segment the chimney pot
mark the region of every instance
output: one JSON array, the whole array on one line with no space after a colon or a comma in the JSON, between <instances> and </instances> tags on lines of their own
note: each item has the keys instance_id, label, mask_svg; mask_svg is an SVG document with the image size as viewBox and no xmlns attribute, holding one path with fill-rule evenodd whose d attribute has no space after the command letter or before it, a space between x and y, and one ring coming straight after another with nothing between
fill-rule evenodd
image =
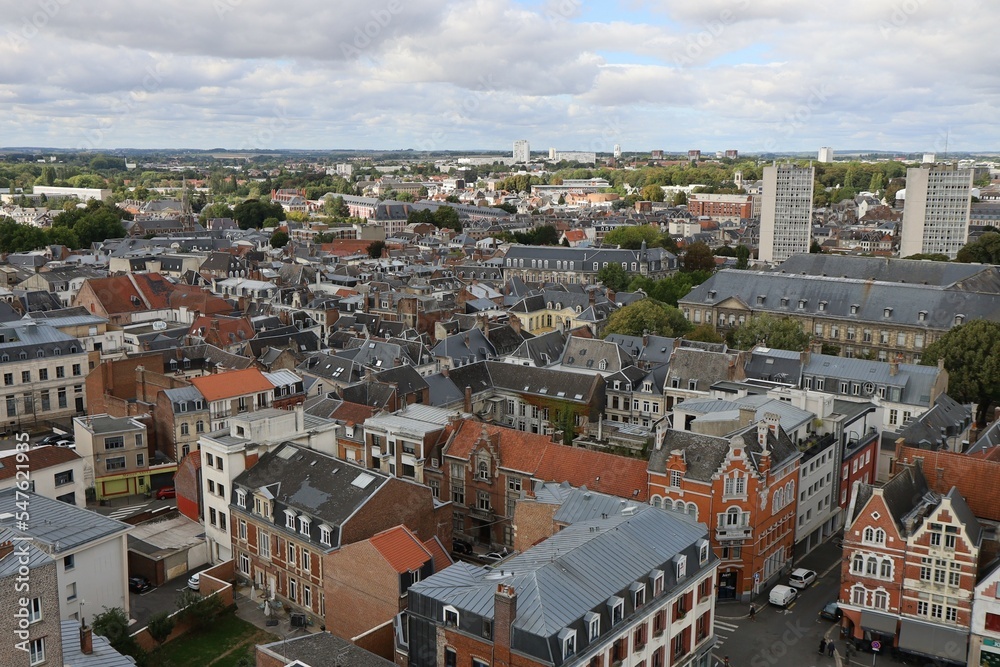
<instances>
[{"instance_id":1,"label":"chimney pot","mask_svg":"<svg viewBox=\"0 0 1000 667\"><path fill-rule=\"evenodd\" d=\"M93 646L92 629L84 624L80 628L80 651L85 655L89 655L93 654Z\"/></svg>"}]
</instances>

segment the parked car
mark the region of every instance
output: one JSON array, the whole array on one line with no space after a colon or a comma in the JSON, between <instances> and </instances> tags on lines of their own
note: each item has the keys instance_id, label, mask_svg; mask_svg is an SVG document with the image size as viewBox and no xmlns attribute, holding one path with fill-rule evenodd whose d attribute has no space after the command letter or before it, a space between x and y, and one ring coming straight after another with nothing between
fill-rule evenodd
<instances>
[{"instance_id":1,"label":"parked car","mask_svg":"<svg viewBox=\"0 0 1000 667\"><path fill-rule=\"evenodd\" d=\"M50 445L54 445L61 440L65 440L69 438L66 435L53 433L44 437L37 442L38 446Z\"/></svg>"},{"instance_id":2,"label":"parked car","mask_svg":"<svg viewBox=\"0 0 1000 667\"><path fill-rule=\"evenodd\" d=\"M498 552L491 552L483 555L481 558L486 561L491 562L498 562L511 555L505 547L502 551Z\"/></svg>"},{"instance_id":3,"label":"parked car","mask_svg":"<svg viewBox=\"0 0 1000 667\"><path fill-rule=\"evenodd\" d=\"M791 573L789 577L789 586L800 589L805 589L815 581L817 577L817 573L814 571L802 568L796 568Z\"/></svg>"},{"instance_id":4,"label":"parked car","mask_svg":"<svg viewBox=\"0 0 1000 667\"><path fill-rule=\"evenodd\" d=\"M776 606L785 607L792 603L796 598L798 593L796 589L789 586L779 584L772 588L769 595L769 602Z\"/></svg>"},{"instance_id":5,"label":"parked car","mask_svg":"<svg viewBox=\"0 0 1000 667\"><path fill-rule=\"evenodd\" d=\"M822 618L834 621L840 621L843 615L843 612L836 601L832 601L825 606L820 612L819 614Z\"/></svg>"},{"instance_id":6,"label":"parked car","mask_svg":"<svg viewBox=\"0 0 1000 667\"><path fill-rule=\"evenodd\" d=\"M453 546L452 550L454 553L466 555L473 553L473 549L471 543L461 539L453 539Z\"/></svg>"},{"instance_id":7,"label":"parked car","mask_svg":"<svg viewBox=\"0 0 1000 667\"><path fill-rule=\"evenodd\" d=\"M189 579L187 584L188 588L196 591L200 591L200 573L194 573Z\"/></svg>"},{"instance_id":8,"label":"parked car","mask_svg":"<svg viewBox=\"0 0 1000 667\"><path fill-rule=\"evenodd\" d=\"M171 499L176 497L175 487L165 487L157 490L155 496L157 500L167 499Z\"/></svg>"},{"instance_id":9,"label":"parked car","mask_svg":"<svg viewBox=\"0 0 1000 667\"><path fill-rule=\"evenodd\" d=\"M68 439L64 438L59 440L54 443L55 446L68 448L74 450L76 449L75 441L72 439Z\"/></svg>"},{"instance_id":10,"label":"parked car","mask_svg":"<svg viewBox=\"0 0 1000 667\"><path fill-rule=\"evenodd\" d=\"M133 576L128 578L128 586L130 591L132 592L141 594L151 589L152 585L147 578L140 576Z\"/></svg>"}]
</instances>

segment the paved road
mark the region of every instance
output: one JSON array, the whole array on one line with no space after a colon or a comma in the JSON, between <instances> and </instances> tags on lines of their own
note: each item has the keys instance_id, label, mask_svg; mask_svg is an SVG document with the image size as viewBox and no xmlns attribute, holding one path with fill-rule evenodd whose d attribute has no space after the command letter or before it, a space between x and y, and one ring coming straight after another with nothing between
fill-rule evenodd
<instances>
[{"instance_id":1,"label":"paved road","mask_svg":"<svg viewBox=\"0 0 1000 667\"><path fill-rule=\"evenodd\" d=\"M186 589L188 578L196 572L206 569L211 566L206 564L168 582L143 594L129 593L130 599L130 619L134 622L130 623L130 631L134 632L146 626L150 617L159 612L172 613L178 609L177 603L182 591Z\"/></svg>"}]
</instances>

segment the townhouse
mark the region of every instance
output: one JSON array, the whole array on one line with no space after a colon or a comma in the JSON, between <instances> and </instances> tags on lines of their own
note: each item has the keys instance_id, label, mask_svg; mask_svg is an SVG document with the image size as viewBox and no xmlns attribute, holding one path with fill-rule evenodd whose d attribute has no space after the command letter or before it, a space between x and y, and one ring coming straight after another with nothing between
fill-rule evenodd
<instances>
[{"instance_id":1,"label":"townhouse","mask_svg":"<svg viewBox=\"0 0 1000 667\"><path fill-rule=\"evenodd\" d=\"M60 637L59 590L55 560L29 541L21 541L22 536L7 528L0 528L0 601L6 611L0 625L8 640L0 643L0 662L11 667L31 667L48 662L57 665L63 664ZM27 591L24 583L27 579Z\"/></svg>"},{"instance_id":2,"label":"townhouse","mask_svg":"<svg viewBox=\"0 0 1000 667\"><path fill-rule=\"evenodd\" d=\"M0 452L0 489L14 488L19 484L18 469L27 470L29 474L28 489L43 496L73 505L84 506L86 494L84 459L69 447L44 446L33 448L19 456L16 450Z\"/></svg>"},{"instance_id":3,"label":"townhouse","mask_svg":"<svg viewBox=\"0 0 1000 667\"><path fill-rule=\"evenodd\" d=\"M710 547L704 527L646 506L628 505L618 513L572 524L553 536L491 569L460 562L410 587L408 609L397 624L397 664L419 667L504 664L533 665L595 665L707 667L713 663L715 600L718 562Z\"/></svg>"},{"instance_id":4,"label":"townhouse","mask_svg":"<svg viewBox=\"0 0 1000 667\"><path fill-rule=\"evenodd\" d=\"M271 407L274 397L274 386L264 373L255 368L244 369L192 378L191 383L204 398L209 410L210 432L227 428L230 418L245 412Z\"/></svg>"},{"instance_id":5,"label":"townhouse","mask_svg":"<svg viewBox=\"0 0 1000 667\"><path fill-rule=\"evenodd\" d=\"M778 416L768 412L763 420L723 437L659 428L648 462L650 504L709 524L712 549L720 559L718 595L720 599L749 600L770 587L793 557L801 453L780 427Z\"/></svg>"},{"instance_id":6,"label":"townhouse","mask_svg":"<svg viewBox=\"0 0 1000 667\"><path fill-rule=\"evenodd\" d=\"M509 248L504 258L504 276L508 279L516 277L527 282L549 282L576 285L598 284L597 273L610 264L618 264L629 273L656 278L664 277L677 270L677 257L661 248L647 248L644 243L640 250L576 248L514 245Z\"/></svg>"},{"instance_id":7,"label":"townhouse","mask_svg":"<svg viewBox=\"0 0 1000 667\"><path fill-rule=\"evenodd\" d=\"M84 482L99 501L118 496L147 494L158 488L169 485L176 468L176 462L153 449L149 441L146 423L138 418L128 417L114 417L104 414L73 418L76 452L84 459Z\"/></svg>"}]
</instances>

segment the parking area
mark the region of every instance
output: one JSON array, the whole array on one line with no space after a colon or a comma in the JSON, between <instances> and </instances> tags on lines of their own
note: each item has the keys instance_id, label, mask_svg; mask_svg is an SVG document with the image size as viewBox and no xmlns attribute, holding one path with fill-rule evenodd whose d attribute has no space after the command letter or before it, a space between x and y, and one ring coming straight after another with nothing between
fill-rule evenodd
<instances>
[{"instance_id":1,"label":"parking area","mask_svg":"<svg viewBox=\"0 0 1000 667\"><path fill-rule=\"evenodd\" d=\"M211 566L206 564L168 582L143 594L129 593L130 599L130 618L133 622L130 629L133 633L147 625L150 617L160 612L172 613L177 610L177 603L182 591L186 589L188 578L193 574L209 568Z\"/></svg>"}]
</instances>

